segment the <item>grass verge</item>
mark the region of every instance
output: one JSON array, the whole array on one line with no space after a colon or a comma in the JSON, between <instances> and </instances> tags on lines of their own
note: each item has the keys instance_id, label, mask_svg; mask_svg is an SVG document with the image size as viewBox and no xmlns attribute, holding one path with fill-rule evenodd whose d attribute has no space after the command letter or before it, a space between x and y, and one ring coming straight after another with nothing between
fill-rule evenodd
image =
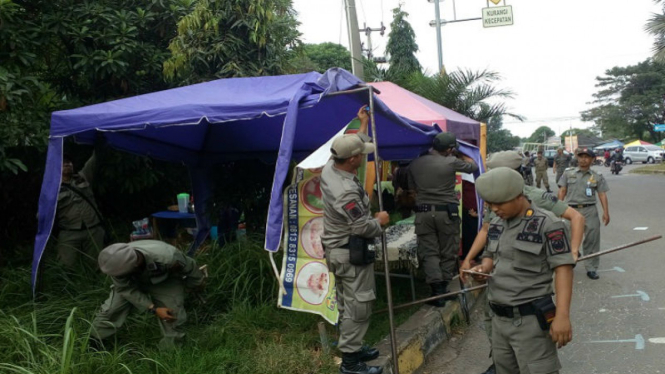
<instances>
[{"instance_id":1,"label":"grass verge","mask_svg":"<svg viewBox=\"0 0 665 374\"><path fill-rule=\"evenodd\" d=\"M643 174L665 174L665 163L658 163L660 164L656 164L639 167L631 170L630 173Z\"/></svg>"},{"instance_id":2,"label":"grass verge","mask_svg":"<svg viewBox=\"0 0 665 374\"><path fill-rule=\"evenodd\" d=\"M44 290L36 302L31 297L29 266L0 269L0 373L41 374L69 374L171 373L175 374L244 373L329 373L337 371L332 355L323 355L316 325L322 318L314 315L283 310L276 308L277 287L266 252L262 248L263 238L250 238L244 242L232 243L221 248L212 248L196 257L199 264L208 264L210 276L205 295L205 304L192 297L187 299L188 319L187 329L188 337L184 345L175 351L163 352L156 347L162 335L154 317L144 313L134 312L106 350L91 349L88 345L90 322L98 308L108 295L110 280L92 268L83 266L73 271L62 269L57 264L47 261L44 272ZM373 316L366 342L373 344L388 335L388 317L385 313ZM411 293L408 279L396 279L392 281L395 304L410 301ZM375 308L383 308L386 304L385 284L382 277L377 277L378 298ZM396 312L396 325L406 320L417 307ZM328 324L328 333L335 339L336 329ZM420 283L416 288L424 292L425 286Z\"/></svg>"}]
</instances>

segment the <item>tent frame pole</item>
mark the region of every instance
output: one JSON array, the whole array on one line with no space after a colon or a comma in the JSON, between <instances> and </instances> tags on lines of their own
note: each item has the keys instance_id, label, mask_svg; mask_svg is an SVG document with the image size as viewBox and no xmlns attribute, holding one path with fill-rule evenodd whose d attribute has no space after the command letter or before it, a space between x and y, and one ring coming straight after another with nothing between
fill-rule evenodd
<instances>
[{"instance_id":1,"label":"tent frame pole","mask_svg":"<svg viewBox=\"0 0 665 374\"><path fill-rule=\"evenodd\" d=\"M396 342L393 305L389 263L387 249L386 231L382 231L381 236L382 247L383 253L384 271L386 286L390 334L392 354L393 368L392 373L399 374L397 345ZM374 89L369 85L369 109L372 137L375 148L374 156L375 172L375 179L377 187L377 195L379 206L379 211L384 211L381 189L381 177L379 164L381 160L379 156L378 149L377 136L374 111Z\"/></svg>"}]
</instances>

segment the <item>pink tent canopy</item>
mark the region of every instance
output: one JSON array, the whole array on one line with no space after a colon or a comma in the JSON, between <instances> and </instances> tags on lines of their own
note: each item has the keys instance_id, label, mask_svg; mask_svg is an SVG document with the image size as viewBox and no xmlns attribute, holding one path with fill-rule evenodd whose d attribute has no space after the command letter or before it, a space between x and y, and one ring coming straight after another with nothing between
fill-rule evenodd
<instances>
[{"instance_id":1,"label":"pink tent canopy","mask_svg":"<svg viewBox=\"0 0 665 374\"><path fill-rule=\"evenodd\" d=\"M423 124L431 126L438 125L443 131L447 131L456 134L458 138L476 145L480 144L480 123L476 121L409 91L391 82L371 82L370 85L376 88L381 92L379 96L382 101L393 111L402 116Z\"/></svg>"}]
</instances>

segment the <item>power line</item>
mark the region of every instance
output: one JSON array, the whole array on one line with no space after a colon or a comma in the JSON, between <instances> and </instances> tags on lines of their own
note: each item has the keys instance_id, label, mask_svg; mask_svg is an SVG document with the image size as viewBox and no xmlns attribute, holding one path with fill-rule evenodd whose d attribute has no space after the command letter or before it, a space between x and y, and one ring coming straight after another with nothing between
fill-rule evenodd
<instances>
[{"instance_id":1,"label":"power line","mask_svg":"<svg viewBox=\"0 0 665 374\"><path fill-rule=\"evenodd\" d=\"M504 124L527 124L531 123L554 122L558 122L576 120L581 119L581 117L579 116L571 116L569 117L556 117L536 119L524 121L512 120L514 121L506 121L502 123Z\"/></svg>"}]
</instances>

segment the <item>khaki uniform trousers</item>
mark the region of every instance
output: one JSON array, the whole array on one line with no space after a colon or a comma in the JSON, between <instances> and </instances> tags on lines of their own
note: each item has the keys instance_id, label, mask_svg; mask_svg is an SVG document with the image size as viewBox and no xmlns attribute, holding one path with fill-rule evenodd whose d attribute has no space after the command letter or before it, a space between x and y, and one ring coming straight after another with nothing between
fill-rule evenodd
<instances>
[{"instance_id":1,"label":"khaki uniform trousers","mask_svg":"<svg viewBox=\"0 0 665 374\"><path fill-rule=\"evenodd\" d=\"M593 205L588 207L577 209L585 218L584 238L580 255L588 255L596 253L600 251L600 229L601 225L597 205ZM584 260L586 272L598 271L599 261L599 256L585 261Z\"/></svg>"},{"instance_id":2,"label":"khaki uniform trousers","mask_svg":"<svg viewBox=\"0 0 665 374\"><path fill-rule=\"evenodd\" d=\"M561 367L558 357L555 343L551 339L549 332L541 329L535 315L521 316L516 308L514 308L515 314L513 318L501 317L492 314L492 354L497 374L558 374Z\"/></svg>"},{"instance_id":3,"label":"khaki uniform trousers","mask_svg":"<svg viewBox=\"0 0 665 374\"><path fill-rule=\"evenodd\" d=\"M68 267L74 267L80 255L82 255L97 266L97 258L99 253L104 247L104 239L105 231L100 225L91 229L73 231L61 230L57 238L56 249L59 262Z\"/></svg>"},{"instance_id":4,"label":"khaki uniform trousers","mask_svg":"<svg viewBox=\"0 0 665 374\"><path fill-rule=\"evenodd\" d=\"M362 266L351 265L349 261L349 250L344 248L334 248L326 251L326 258L329 270L335 274L338 308L341 314L340 325L340 334L338 342L338 349L344 353L353 353L361 350L363 339L369 327L369 319L372 312L372 302L376 299L375 292L375 281L373 264Z\"/></svg>"},{"instance_id":5,"label":"khaki uniform trousers","mask_svg":"<svg viewBox=\"0 0 665 374\"><path fill-rule=\"evenodd\" d=\"M565 167L564 169L557 169L556 174L556 183L558 186L558 183L560 179L565 171Z\"/></svg>"},{"instance_id":6,"label":"khaki uniform trousers","mask_svg":"<svg viewBox=\"0 0 665 374\"><path fill-rule=\"evenodd\" d=\"M451 281L455 273L457 257L460 249L460 222L459 218L451 219L446 211L438 212L422 212L416 214L415 223L415 232L417 236L418 248L418 257L421 265L426 277L426 283L430 284L445 281Z\"/></svg>"},{"instance_id":7,"label":"khaki uniform trousers","mask_svg":"<svg viewBox=\"0 0 665 374\"><path fill-rule=\"evenodd\" d=\"M549 190L550 188L548 175L547 170L541 171L536 170L536 186L537 188L541 188L541 179L546 189Z\"/></svg>"},{"instance_id":8,"label":"khaki uniform trousers","mask_svg":"<svg viewBox=\"0 0 665 374\"><path fill-rule=\"evenodd\" d=\"M187 315L184 306L185 293L182 281L177 279L168 279L161 283L147 286L141 290L150 295L155 307L164 307L172 309L177 319L171 322L159 321L163 338L158 347L166 349L173 348L177 342L183 339L185 335L183 327L187 319ZM91 336L100 340L106 339L114 335L125 322L130 312L135 306L115 291L112 287L109 297L102 305L92 323ZM141 313L147 313L147 310L142 310Z\"/></svg>"}]
</instances>

